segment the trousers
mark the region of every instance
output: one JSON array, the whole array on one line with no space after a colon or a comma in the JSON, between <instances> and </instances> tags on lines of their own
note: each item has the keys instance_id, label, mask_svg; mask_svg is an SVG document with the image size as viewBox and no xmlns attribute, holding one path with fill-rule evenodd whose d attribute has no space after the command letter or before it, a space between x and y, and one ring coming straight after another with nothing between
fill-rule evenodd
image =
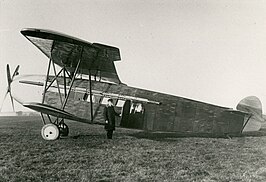
<instances>
[{"instance_id":1,"label":"trousers","mask_svg":"<svg viewBox=\"0 0 266 182\"><path fill-rule=\"evenodd\" d=\"M113 131L114 130L107 130L107 137L108 139L112 139Z\"/></svg>"}]
</instances>

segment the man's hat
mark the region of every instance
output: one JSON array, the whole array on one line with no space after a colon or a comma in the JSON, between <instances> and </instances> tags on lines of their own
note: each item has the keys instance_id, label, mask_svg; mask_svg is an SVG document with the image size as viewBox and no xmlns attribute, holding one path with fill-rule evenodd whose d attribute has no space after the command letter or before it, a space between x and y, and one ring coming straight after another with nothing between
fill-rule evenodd
<instances>
[{"instance_id":1,"label":"man's hat","mask_svg":"<svg viewBox=\"0 0 266 182\"><path fill-rule=\"evenodd\" d=\"M109 102L113 102L113 99L109 98L111 99L106 100Z\"/></svg>"}]
</instances>

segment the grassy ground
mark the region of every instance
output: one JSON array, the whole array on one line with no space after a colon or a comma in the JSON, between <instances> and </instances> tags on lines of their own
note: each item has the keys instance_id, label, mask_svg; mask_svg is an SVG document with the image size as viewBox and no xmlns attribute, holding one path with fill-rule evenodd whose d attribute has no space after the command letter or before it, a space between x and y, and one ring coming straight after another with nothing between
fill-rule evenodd
<instances>
[{"instance_id":1,"label":"grassy ground","mask_svg":"<svg viewBox=\"0 0 266 182\"><path fill-rule=\"evenodd\" d=\"M266 181L266 130L254 136L236 137L231 139L215 138L193 138L177 137L165 135L157 135L145 133L137 130L128 130L119 128L115 131L113 140L109 140L105 139L105 132L102 126L81 124L74 122L68 122L70 129L70 136L66 138L54 141L45 141L41 138L40 131L42 125L39 117L12 117L6 118L0 117L0 181L220 181Z\"/></svg>"}]
</instances>

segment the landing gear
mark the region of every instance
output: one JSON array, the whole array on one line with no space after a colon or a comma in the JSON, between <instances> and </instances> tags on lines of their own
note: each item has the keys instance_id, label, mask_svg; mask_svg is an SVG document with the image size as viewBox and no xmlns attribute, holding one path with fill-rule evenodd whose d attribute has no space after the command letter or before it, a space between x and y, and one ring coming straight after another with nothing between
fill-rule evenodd
<instances>
[{"instance_id":1,"label":"landing gear","mask_svg":"<svg viewBox=\"0 0 266 182\"><path fill-rule=\"evenodd\" d=\"M59 129L57 125L50 123L51 124L46 124L42 127L41 134L43 138L43 139L48 140L54 140L58 139L59 135Z\"/></svg>"},{"instance_id":2,"label":"landing gear","mask_svg":"<svg viewBox=\"0 0 266 182\"><path fill-rule=\"evenodd\" d=\"M68 136L69 132L69 128L68 127L65 123L62 123L58 125L60 133L60 137L61 136L63 137Z\"/></svg>"},{"instance_id":3,"label":"landing gear","mask_svg":"<svg viewBox=\"0 0 266 182\"><path fill-rule=\"evenodd\" d=\"M55 118L55 120L48 115L46 116L48 117L44 117L42 113L41 114L44 126L43 127L41 131L41 136L42 134L43 139L48 140L55 140L59 138L60 137L64 137L68 136L69 132L69 130L68 126L64 123L64 119ZM48 124L46 124L46 121L44 121L48 119L50 123Z\"/></svg>"}]
</instances>

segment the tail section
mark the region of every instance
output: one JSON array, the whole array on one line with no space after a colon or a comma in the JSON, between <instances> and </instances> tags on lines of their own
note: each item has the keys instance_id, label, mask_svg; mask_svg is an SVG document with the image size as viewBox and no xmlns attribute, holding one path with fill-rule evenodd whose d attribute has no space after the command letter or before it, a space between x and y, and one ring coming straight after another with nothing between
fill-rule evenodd
<instances>
[{"instance_id":1,"label":"tail section","mask_svg":"<svg viewBox=\"0 0 266 182\"><path fill-rule=\"evenodd\" d=\"M262 123L266 121L265 120L263 117L262 112L262 104L260 100L255 96L250 96L241 100L238 104L236 108L237 108L237 110L243 111L249 113L250 113L250 117L246 119L248 120L244 127L243 132L252 131L256 131L260 130Z\"/></svg>"}]
</instances>

